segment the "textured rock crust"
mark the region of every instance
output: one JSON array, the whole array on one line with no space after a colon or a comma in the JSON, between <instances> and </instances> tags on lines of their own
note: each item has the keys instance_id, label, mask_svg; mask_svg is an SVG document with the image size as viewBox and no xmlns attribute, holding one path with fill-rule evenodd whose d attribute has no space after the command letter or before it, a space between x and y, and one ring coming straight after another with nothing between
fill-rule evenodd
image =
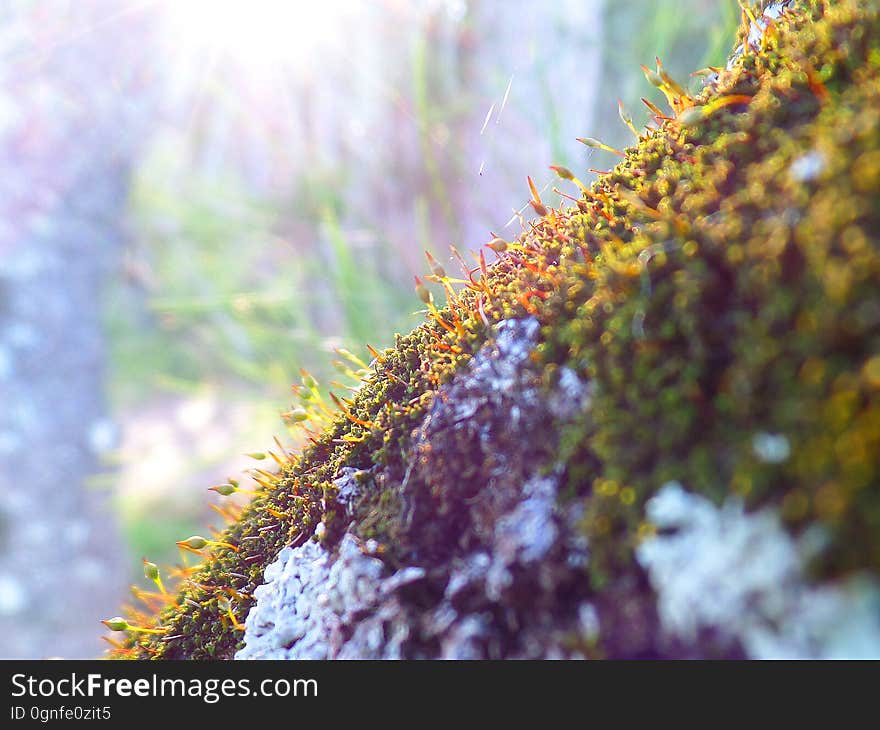
<instances>
[{"instance_id":1,"label":"textured rock crust","mask_svg":"<svg viewBox=\"0 0 880 730\"><path fill-rule=\"evenodd\" d=\"M875 576L863 575L820 586L810 585L805 567L826 542L820 531L803 533L797 540L786 532L776 510L768 509L747 515L741 499L730 497L719 508L701 496L687 493L678 482L667 483L647 505L648 516L660 531L660 535L641 544L636 558L645 569L656 592L662 630L685 644L694 644L702 630L719 631L721 639L739 644L750 658L880 658L880 586Z\"/></svg>"},{"instance_id":2,"label":"textured rock crust","mask_svg":"<svg viewBox=\"0 0 880 730\"><path fill-rule=\"evenodd\" d=\"M575 598L586 589L582 577L587 558L586 541L577 529L578 511L561 509L559 498L560 471L544 473L534 466L548 463L559 426L588 409L590 387L571 372L562 374L558 388L549 399L541 398L538 373L528 359L538 340L538 321L528 318L503 322L496 327L497 336L484 346L460 375L440 391L415 436L402 487L404 538L419 548L412 554L416 561L391 573L376 556L376 540L361 541L348 532L332 554L310 542L296 548L285 548L265 572L266 583L255 590L257 602L246 620L245 645L235 658L476 658L567 656L566 634L576 634L580 623L595 621L593 607ZM339 498L350 503L360 489L351 471L339 479ZM482 462L493 467L468 473L465 465Z\"/></svg>"}]
</instances>

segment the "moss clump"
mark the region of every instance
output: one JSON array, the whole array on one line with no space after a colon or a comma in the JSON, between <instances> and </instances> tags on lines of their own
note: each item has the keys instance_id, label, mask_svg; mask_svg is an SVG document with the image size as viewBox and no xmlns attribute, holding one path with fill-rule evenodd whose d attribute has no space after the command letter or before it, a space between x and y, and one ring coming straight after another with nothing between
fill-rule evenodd
<instances>
[{"instance_id":1,"label":"moss clump","mask_svg":"<svg viewBox=\"0 0 880 730\"><path fill-rule=\"evenodd\" d=\"M283 546L311 539L318 522L325 524L321 539L331 547L345 529L334 483L344 466L367 471L379 465L381 478L368 478L354 508L356 533L382 541L387 561L401 564L418 553L417 539L403 529L406 496L401 491L415 436L437 390L469 360L496 321L530 314L540 320L542 340L532 356L550 388L563 365L595 383L590 414L561 428L557 457L566 469L567 498L581 500L592 554L585 584L599 594L616 574L634 570L633 549L653 529L644 518L644 503L672 478L717 501L734 492L752 507L775 504L794 532L819 523L831 539L814 566L817 577L833 577L858 569L880 570L880 105L880 19L873 4L844 1L796 3L766 29L757 49L751 46L694 98L671 92L674 113L643 134L621 163L565 211L534 201L540 217L488 267L472 271L472 284L381 356L349 407L302 455L285 463L269 487L219 539L238 549L217 548L153 624L166 628L164 635L133 635L122 654L167 658L230 658L241 636L227 615L245 615L265 567ZM477 474L485 465L477 461L461 467ZM444 489L439 478L427 493Z\"/></svg>"},{"instance_id":2,"label":"moss clump","mask_svg":"<svg viewBox=\"0 0 880 730\"><path fill-rule=\"evenodd\" d=\"M751 505L777 503L794 530L820 521L833 537L815 570L823 576L880 565L880 397L869 372L880 348L880 260L876 235L880 205L875 162L878 156L880 83L877 12L854 3L811 4L808 12L789 14L766 34L762 50L747 54L696 101L709 103L719 95L747 95L751 101L718 112L690 127L670 124L596 187L608 196L613 222L588 229L601 245L614 246L591 291L563 303L568 319L547 332L561 351L602 384L578 454L591 453L604 465L595 487L610 482L635 489L636 499L628 506L613 498L592 500L590 529L617 559L628 560L632 535L638 535L642 503L663 483L674 478L715 499L737 492ZM774 435L783 438L788 459L761 458L760 441Z\"/></svg>"}]
</instances>

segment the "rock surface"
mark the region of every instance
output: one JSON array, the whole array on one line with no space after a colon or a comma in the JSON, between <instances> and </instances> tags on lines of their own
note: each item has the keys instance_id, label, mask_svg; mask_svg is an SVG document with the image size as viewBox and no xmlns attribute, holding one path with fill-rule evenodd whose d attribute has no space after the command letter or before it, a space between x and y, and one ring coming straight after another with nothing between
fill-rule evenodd
<instances>
[{"instance_id":1,"label":"rock surface","mask_svg":"<svg viewBox=\"0 0 880 730\"><path fill-rule=\"evenodd\" d=\"M411 471L404 476L404 524L412 542L419 545L416 562L391 572L380 559L370 555L377 547L346 533L332 554L310 541L296 548L284 548L265 573L266 583L255 590L256 604L247 618L244 645L235 658L479 658L565 656L571 653L564 645L566 634L592 613L589 604L573 602L587 557L587 544L577 530L578 511L559 509L559 473L541 473L530 465L541 444L555 441L548 419L570 419L589 407L589 385L572 373L561 375L559 388L549 402L541 399L529 357L537 342L538 321L528 318L499 323L496 336L473 358L466 371L441 390L414 439ZM437 464L436 454L447 460L473 461L472 449L485 450L480 459L498 458L496 469L469 475L454 467ZM437 477L446 480L439 499L418 499L409 492L425 490ZM351 473L344 475L339 498L349 498L353 490ZM567 618L561 622L557 604L570 601Z\"/></svg>"}]
</instances>

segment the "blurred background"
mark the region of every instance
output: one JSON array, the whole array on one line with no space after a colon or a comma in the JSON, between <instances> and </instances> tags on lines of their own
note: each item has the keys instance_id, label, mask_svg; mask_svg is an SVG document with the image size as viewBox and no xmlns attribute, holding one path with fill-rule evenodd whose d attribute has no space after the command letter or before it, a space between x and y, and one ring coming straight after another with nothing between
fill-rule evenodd
<instances>
[{"instance_id":1,"label":"blurred background","mask_svg":"<svg viewBox=\"0 0 880 730\"><path fill-rule=\"evenodd\" d=\"M237 475L250 463L241 453L269 447L273 436L292 441L281 419L302 366L324 381L333 378L334 348L385 347L420 321L412 279L426 270L424 250L447 262L450 246L475 249L496 234L511 238L521 229L515 213L528 201L526 175L532 176L550 204L559 204L549 164L565 165L586 181L617 162L613 154L583 147L574 138L588 135L620 148L635 140L618 116L618 98L638 127L649 119L640 95L662 103L639 69L659 55L672 75L684 82L692 70L723 63L740 15L736 0L425 0L321 0L0 0L0 657L96 657L103 652L99 619L118 614L132 583L145 587L141 557L163 564L177 562L175 542L218 522L207 487Z\"/></svg>"}]
</instances>

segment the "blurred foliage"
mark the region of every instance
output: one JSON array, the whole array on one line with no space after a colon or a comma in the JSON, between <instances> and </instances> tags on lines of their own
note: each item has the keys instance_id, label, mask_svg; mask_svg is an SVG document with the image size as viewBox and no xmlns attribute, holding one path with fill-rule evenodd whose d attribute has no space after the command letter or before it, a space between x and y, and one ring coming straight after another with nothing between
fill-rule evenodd
<instances>
[{"instance_id":1,"label":"blurred foliage","mask_svg":"<svg viewBox=\"0 0 880 730\"><path fill-rule=\"evenodd\" d=\"M294 201L268 201L257 197L235 179L192 175L175 186L169 186L162 157L145 162L134 182L132 197L133 225L136 232L124 278L112 288L107 314L116 374L112 388L118 404L130 405L155 393L155 387L190 393L205 382L278 397L297 379L300 366L327 376L332 346L356 347L386 339L395 328L409 328L406 293L388 280L378 264L392 256L379 245L369 250L350 245L337 217L338 204L317 180L303 181L304 194ZM288 211L320 221L324 243L286 239L282 232Z\"/></svg>"},{"instance_id":2,"label":"blurred foliage","mask_svg":"<svg viewBox=\"0 0 880 730\"><path fill-rule=\"evenodd\" d=\"M649 118L649 112L639 99L643 96L664 109L663 94L646 83L640 64L654 68L655 57L661 58L664 68L679 82L695 89L700 80L689 76L694 70L708 66L724 66L740 17L740 8L736 0L654 0L634 2L617 2L606 0L605 8L603 47L602 98L606 100L601 112L599 134L613 146L630 145L635 140L618 119L616 103L619 98L637 126Z\"/></svg>"}]
</instances>

